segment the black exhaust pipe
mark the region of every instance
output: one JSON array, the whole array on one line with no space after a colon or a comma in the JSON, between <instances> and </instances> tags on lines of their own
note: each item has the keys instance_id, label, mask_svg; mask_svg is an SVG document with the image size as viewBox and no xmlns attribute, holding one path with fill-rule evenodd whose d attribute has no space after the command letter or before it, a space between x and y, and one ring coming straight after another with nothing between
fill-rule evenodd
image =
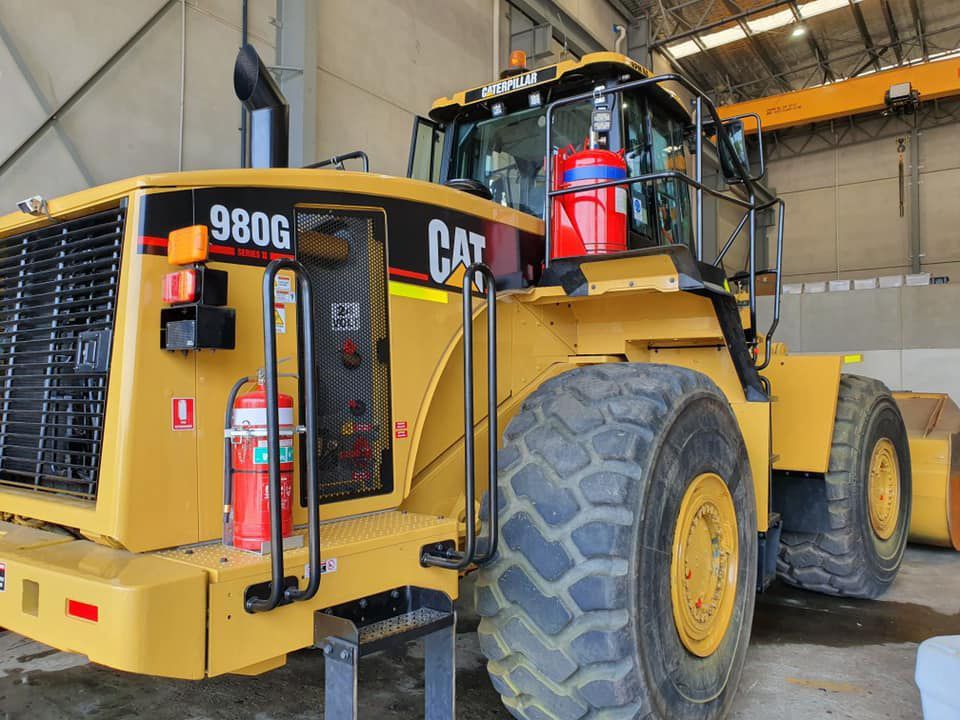
<instances>
[{"instance_id":1,"label":"black exhaust pipe","mask_svg":"<svg viewBox=\"0 0 960 720\"><path fill-rule=\"evenodd\" d=\"M236 96L250 113L250 149L251 167L257 168L274 167L288 167L289 125L289 107L278 86L252 45L247 44L240 49L235 63L234 74L234 85Z\"/></svg>"}]
</instances>

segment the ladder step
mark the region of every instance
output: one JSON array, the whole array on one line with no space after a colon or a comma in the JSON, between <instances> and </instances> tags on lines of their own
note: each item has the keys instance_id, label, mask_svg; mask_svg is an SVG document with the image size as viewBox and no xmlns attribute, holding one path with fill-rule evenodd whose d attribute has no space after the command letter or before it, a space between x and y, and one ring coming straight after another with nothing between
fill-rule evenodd
<instances>
[{"instance_id":1,"label":"ladder step","mask_svg":"<svg viewBox=\"0 0 960 720\"><path fill-rule=\"evenodd\" d=\"M453 624L454 613L424 607L389 618L359 628L359 642L363 654L369 654L389 643L403 642L423 636Z\"/></svg>"}]
</instances>

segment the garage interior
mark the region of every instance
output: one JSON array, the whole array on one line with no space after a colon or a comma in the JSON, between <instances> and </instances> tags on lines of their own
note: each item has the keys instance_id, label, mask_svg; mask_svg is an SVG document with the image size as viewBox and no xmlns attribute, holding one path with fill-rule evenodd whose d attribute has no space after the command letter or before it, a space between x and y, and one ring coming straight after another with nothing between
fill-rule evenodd
<instances>
[{"instance_id":1,"label":"garage interior","mask_svg":"<svg viewBox=\"0 0 960 720\"><path fill-rule=\"evenodd\" d=\"M521 50L528 71L596 53L618 52L656 73L680 73L705 93L725 118L744 117L751 169L765 168L764 185L786 203L781 277L758 275L756 328L776 327L775 340L799 355L843 355L843 371L874 378L896 393L914 393L922 402L903 412L915 462L913 512L935 525L913 530L896 580L878 600L823 596L777 581L757 599L746 662L729 718L922 718L916 675L919 643L937 636L960 636L960 410L960 263L960 4L954 0L89 0L4 0L0 5L0 89L7 111L0 126L0 217L29 197L54 198L137 175L251 167L250 115L233 92L234 62L239 46L255 47L289 105L289 167L332 161L317 173L361 170L359 159L343 154L362 149L372 173L417 178L410 133L438 99L496 82ZM289 653L283 666L257 676L227 674L194 682L117 671L0 627L0 718L302 719L324 717L324 660L316 648ZM359 662L359 717L420 718L424 702L424 645L416 640ZM490 681L479 641L473 572L466 574L456 605L456 718L510 718ZM757 213L756 258L745 243L732 244L724 259L726 274L776 266L777 214L768 207ZM743 229L743 210L710 195L701 204L704 251L711 258ZM919 468L913 436L941 442ZM932 494L918 495L918 474L929 472L940 483ZM716 160L703 172L706 185L722 186L723 170ZM559 709L551 717L643 717ZM0 500L0 521L23 521ZM762 117L762 141L749 118Z\"/></svg>"}]
</instances>

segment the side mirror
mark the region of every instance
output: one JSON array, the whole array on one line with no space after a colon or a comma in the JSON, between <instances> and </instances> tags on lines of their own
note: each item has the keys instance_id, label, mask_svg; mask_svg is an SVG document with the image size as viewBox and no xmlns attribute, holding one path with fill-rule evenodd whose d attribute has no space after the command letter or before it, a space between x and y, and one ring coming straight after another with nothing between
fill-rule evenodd
<instances>
[{"instance_id":1,"label":"side mirror","mask_svg":"<svg viewBox=\"0 0 960 720\"><path fill-rule=\"evenodd\" d=\"M730 144L722 142L718 136L718 152L722 171L727 184L743 183L745 179L739 170L737 160L739 160L739 165L749 173L750 167L750 161L747 149L743 120L732 119L724 122L723 127Z\"/></svg>"},{"instance_id":2,"label":"side mirror","mask_svg":"<svg viewBox=\"0 0 960 720\"><path fill-rule=\"evenodd\" d=\"M722 123L722 129L728 142L723 142L719 136L714 132L721 167L725 181L729 184L740 184L748 180L754 182L762 180L765 175L765 162L763 148L762 124L759 115L752 113L726 119ZM747 133L744 122L745 118L751 118L753 122L751 132L756 132L759 170L756 175L750 175L752 167L746 140ZM748 177L743 177L739 171L737 160L742 168L746 171ZM713 127L714 131L718 129Z\"/></svg>"}]
</instances>

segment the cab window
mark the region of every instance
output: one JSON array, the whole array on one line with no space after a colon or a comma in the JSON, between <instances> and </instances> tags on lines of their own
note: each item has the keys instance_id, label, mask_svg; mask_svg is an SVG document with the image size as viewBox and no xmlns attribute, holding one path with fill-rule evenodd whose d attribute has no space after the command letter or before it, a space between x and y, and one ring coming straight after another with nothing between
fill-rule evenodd
<instances>
[{"instance_id":1,"label":"cab window","mask_svg":"<svg viewBox=\"0 0 960 720\"><path fill-rule=\"evenodd\" d=\"M651 164L648 158L648 136L646 122L645 104L640 93L626 93L623 99L624 131L624 158L627 164L629 176L636 176L649 172ZM658 244L656 228L653 224L655 220L654 205L654 191L651 183L634 183L629 186L630 196L630 227L631 231L630 246L634 248L654 246Z\"/></svg>"},{"instance_id":2,"label":"cab window","mask_svg":"<svg viewBox=\"0 0 960 720\"><path fill-rule=\"evenodd\" d=\"M546 120L544 108L535 108L499 117L458 123L449 177L471 178L480 182L489 189L494 201L538 217L543 217L546 193L545 160ZM585 103L558 108L554 111L552 137L555 147L582 146L589 134L591 107Z\"/></svg>"},{"instance_id":3,"label":"cab window","mask_svg":"<svg viewBox=\"0 0 960 720\"><path fill-rule=\"evenodd\" d=\"M625 158L630 176L669 170L686 173L687 166L684 145L684 125L643 92L625 93L622 106L624 120ZM660 244L692 244L689 187L680 180L661 180L656 182L636 183L631 186L630 220L631 224L631 246L638 247Z\"/></svg>"},{"instance_id":4,"label":"cab window","mask_svg":"<svg viewBox=\"0 0 960 720\"><path fill-rule=\"evenodd\" d=\"M662 244L684 244L691 245L692 239L690 219L690 199L689 186L681 181L672 179L655 183L657 220ZM684 133L681 124L664 113L658 112L657 105L651 104L650 129L652 171L675 171L686 174L687 167L684 145Z\"/></svg>"},{"instance_id":5,"label":"cab window","mask_svg":"<svg viewBox=\"0 0 960 720\"><path fill-rule=\"evenodd\" d=\"M408 161L407 177L434 182L439 182L442 163L441 161L445 131L439 124L425 118L417 116L414 121L413 133Z\"/></svg>"}]
</instances>

